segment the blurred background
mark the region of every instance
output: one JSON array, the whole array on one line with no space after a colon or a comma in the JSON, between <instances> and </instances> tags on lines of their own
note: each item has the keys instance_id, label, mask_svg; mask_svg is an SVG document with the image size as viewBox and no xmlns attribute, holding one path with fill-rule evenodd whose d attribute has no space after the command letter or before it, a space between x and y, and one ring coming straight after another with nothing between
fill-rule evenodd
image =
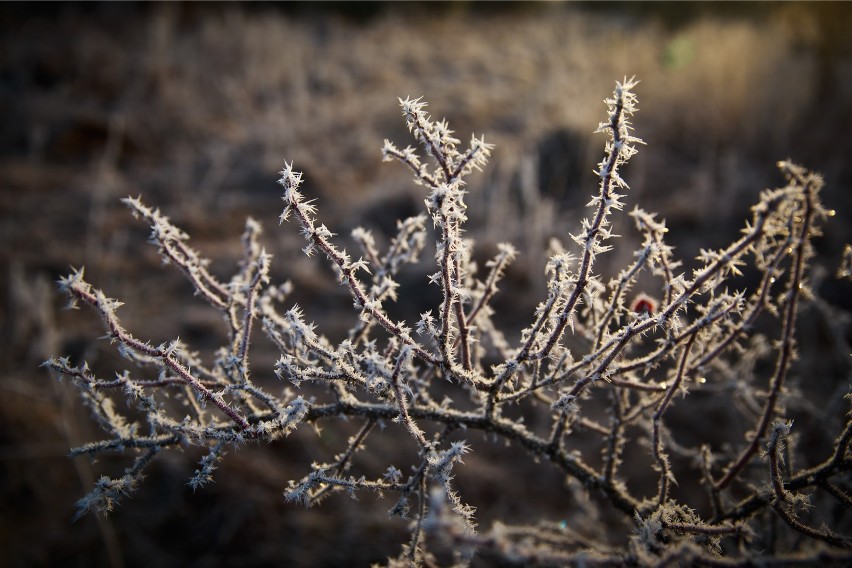
<instances>
[{"instance_id":1,"label":"blurred background","mask_svg":"<svg viewBox=\"0 0 852 568\"><path fill-rule=\"evenodd\" d=\"M826 206L837 211L818 244L817 291L839 322L848 322L852 290L834 277L844 243L852 242L852 4L840 3L346 3L247 3L3 4L0 8L0 309L0 543L5 566L109 566L366 565L397 554L406 534L405 522L387 519L388 504L334 499L311 511L282 502L287 479L301 477L312 458L309 436L229 454L211 486L195 494L184 484L195 467L193 453L160 456L144 485L106 520L90 515L73 522L74 503L103 471L119 471L124 461L68 459L68 448L100 437L70 385L54 381L38 364L61 353L111 369L97 318L86 311L66 312L53 284L73 267L85 266L88 280L126 303L119 314L130 331L155 343L179 336L203 352L214 348L224 329L219 315L202 304L179 274L162 266L147 238L148 229L132 218L119 198L139 195L185 229L223 278L235 270L246 216L265 226L264 245L274 254L273 279L295 283L294 298L332 339L348 328L351 302L321 260L305 258L295 225L277 226L282 204L276 180L285 160L305 173L305 193L318 199L319 216L351 250L350 229L363 224L386 242L398 219L420 211L424 194L401 165L381 163L382 140L411 145L396 98L423 96L435 118L446 118L462 140L483 133L496 147L490 166L470 179L468 235L477 240L476 258L487 259L500 241L510 241L522 252L495 304L508 335L517 334L545 293L543 271L548 241L576 231L596 182L593 170L602 155L604 136L594 134L616 80L639 77L636 134L647 143L622 174L631 185L626 210L638 204L666 218L677 254L689 268L700 248L722 247L736 238L761 188L784 185L774 162L787 158L824 174ZM471 482L469 492L494 506L480 518L535 519L551 496L525 493L524 504ZM599 267L609 277L631 257L636 237L630 224L615 226L624 239ZM821 360L808 368L848 384L848 361ZM827 341L823 323L802 326L802 349ZM271 353L261 345L253 373L274 383ZM415 316L436 300L426 296L399 307L401 316ZM424 266L408 270L403 280L419 287L430 271L428 252ZM482 479L505 482L513 473L479 463ZM545 483L560 483L559 475L545 473Z\"/></svg>"}]
</instances>

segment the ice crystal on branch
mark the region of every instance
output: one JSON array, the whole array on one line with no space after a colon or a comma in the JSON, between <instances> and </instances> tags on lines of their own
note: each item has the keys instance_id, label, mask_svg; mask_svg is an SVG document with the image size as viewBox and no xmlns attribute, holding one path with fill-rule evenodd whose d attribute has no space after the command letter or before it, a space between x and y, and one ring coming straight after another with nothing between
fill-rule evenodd
<instances>
[{"instance_id":1,"label":"ice crystal on branch","mask_svg":"<svg viewBox=\"0 0 852 568\"><path fill-rule=\"evenodd\" d=\"M384 141L382 156L407 168L423 191L424 212L397 222L397 233L383 250L364 228L351 232L354 255L341 247L344 238L319 221L318 206L301 193L302 175L286 162L280 176L284 206L279 222L294 224L306 241L304 253L330 265L352 302L351 326L343 341L332 341L324 335L325 322L311 322L289 298L291 284L270 282L271 257L260 244L261 225L249 218L242 237L243 257L227 282L209 272L209 261L189 245L189 236L138 197L124 200L135 216L151 225L151 241L165 262L180 269L200 297L222 316L228 338L210 361L177 339L156 346L125 328L118 315L121 304L87 282L81 268L58 283L72 307L88 306L100 316L109 342L133 367L102 379L86 364L72 365L68 358L52 358L44 366L74 382L106 438L74 449L74 455L125 454L131 463L118 478L102 477L78 505L79 511L107 512L138 485L148 464L162 451L198 446L204 451L188 483L193 490L210 483L229 449L252 441L272 441L303 427L335 428L341 416L356 425L322 461L303 465L304 475L281 487L285 500L313 507L333 493L392 495L391 522L409 522L410 538L390 565L432 565L441 546L449 547L462 564L481 552L519 564L575 565L758 564L767 539L772 538L771 562L842 563L852 560L838 517L802 507L809 496L849 508L849 417L820 422L834 439L831 453L806 470L786 456L797 452L786 411L797 357L796 328L801 303L809 299L809 267L820 225L830 214L820 205L821 178L789 162L778 163L787 185L761 193L741 234L726 247L702 249L694 269L686 272L669 242L666 222L635 204L624 214L630 197L622 169L643 142L633 134L637 81L627 78L616 85L597 131L607 136L588 208L568 248L553 242L540 302L523 330L504 335L492 319L504 274L521 252L503 242L478 273L474 238L466 238L468 175L485 167L493 147L474 135L465 147L445 120L433 120L422 99L399 99L403 119L418 148ZM543 518L534 525L513 526L511 517L478 534L475 509L455 482L466 473L463 457L481 448L475 430L511 444L513 462L488 465L511 470L517 459L560 471L569 482L552 490L555 499L564 499L572 526ZM680 437L674 407L696 410L696 400L722 400L727 418L746 426L719 446L715 435L688 448ZM441 299L414 322L394 320L388 305L411 300L397 279L402 266L429 262L427 286L438 286ZM622 243L612 229L618 215L630 216L640 239L627 264L613 274L602 274L596 260ZM279 352L273 368L255 368L251 337L262 332ZM390 452L379 442L390 431L404 439L408 451ZM625 464L626 447L646 448L647 464ZM595 499L582 506L564 498L573 489ZM633 535L619 543L607 532L617 523ZM435 259L420 259L429 238L435 241ZM701 506L680 501L685 494L707 496ZM783 522L769 535L766 515L777 515ZM593 457L577 448L595 447Z\"/></svg>"}]
</instances>

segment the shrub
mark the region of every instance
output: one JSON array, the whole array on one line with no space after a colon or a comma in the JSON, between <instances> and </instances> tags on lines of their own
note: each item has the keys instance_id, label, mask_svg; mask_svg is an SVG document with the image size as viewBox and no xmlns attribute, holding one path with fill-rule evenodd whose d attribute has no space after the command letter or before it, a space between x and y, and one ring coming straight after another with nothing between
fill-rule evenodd
<instances>
[{"instance_id":1,"label":"shrub","mask_svg":"<svg viewBox=\"0 0 852 568\"><path fill-rule=\"evenodd\" d=\"M398 222L398 233L383 252L369 232L359 228L351 234L361 250L358 260L334 243L332 231L317 221L316 206L300 192L301 175L288 163L280 174L285 206L280 222L295 221L307 242L305 253L325 256L352 299L357 319L344 340L332 343L293 305L287 308L290 285L270 283L270 256L259 244L260 225L249 219L243 236L245 259L228 283L218 279L169 219L134 197L123 201L152 227L151 239L166 262L180 268L201 298L223 314L230 337L209 363L178 340L154 346L124 328L117 314L119 303L88 283L80 269L59 281L72 305L87 304L101 316L109 340L134 366L110 379L98 378L87 365L56 357L44 365L75 383L108 438L73 449L73 455L120 452L133 458L121 477L102 477L79 503L79 512L106 512L135 487L158 452L199 445L205 453L189 483L195 489L208 483L227 448L284 437L302 426L341 424L330 419L346 417L358 427L343 449L287 486L284 499L312 506L333 492L394 494L397 500L389 513L410 521L410 538L391 565L431 565L451 549L459 563L481 554L519 563L643 565L682 564L732 564L849 561L850 541L836 532L842 516L831 511L852 506L848 491L850 421L826 435L834 439L831 451L810 467L793 467L798 445L785 410L793 389L791 369L797 358L795 334L800 302L809 298L809 264L820 223L831 214L820 205L821 177L789 162L778 163L787 185L762 192L740 237L723 249L701 251L696 269L685 272L666 241L666 224L637 206L629 214L642 240L629 265L607 281L595 269L596 259L618 243L611 220L623 211L628 187L620 172L642 141L632 135L631 118L636 109L635 81L617 83L598 131L609 136L596 173L601 181L569 249L556 242L546 269L547 293L516 342L495 327L491 305L506 269L519 254L510 244L501 244L481 275L472 260L474 243L464 237L466 177L486 164L493 146L474 136L465 148L444 122L431 119L420 99L400 100L404 120L423 152L384 141L384 159L403 163L426 190L425 213ZM568 512L572 525L547 520L516 527L507 518L478 533L473 509L453 486L475 430L506 441L543 467L554 467L596 499L585 511ZM404 264L419 262L426 242L428 216L434 225L436 270L427 283L442 290L440 304L412 324L392 319L386 305L401 301L396 277ZM724 404L723 420L751 426L744 436L717 424L691 425L706 438L690 444L679 443L671 409L687 393ZM417 453L414 465L396 453L372 457L383 460L383 474L362 474L358 458L383 437L385 423L394 422ZM261 387L252 377L250 338L259 327L280 352L274 371L285 387ZM644 446L649 461L628 466L622 460L628 445ZM633 292L641 276L658 285L656 296ZM596 448L597 457L578 449L577 439ZM787 528L766 523L767 515L777 515ZM126 413L114 400L124 397L133 404ZM697 504L686 488L698 488L704 495ZM636 483L651 471L655 487ZM827 503L805 514L811 498ZM610 531L614 525L630 531L623 538Z\"/></svg>"}]
</instances>

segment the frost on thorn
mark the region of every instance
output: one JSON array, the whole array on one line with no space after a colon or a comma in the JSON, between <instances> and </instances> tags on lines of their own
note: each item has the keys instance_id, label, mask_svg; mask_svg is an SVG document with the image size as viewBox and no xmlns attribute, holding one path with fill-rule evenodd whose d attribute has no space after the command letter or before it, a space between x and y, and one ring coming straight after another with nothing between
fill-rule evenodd
<instances>
[{"instance_id":1,"label":"frost on thorn","mask_svg":"<svg viewBox=\"0 0 852 568\"><path fill-rule=\"evenodd\" d=\"M635 205L622 169L643 141L633 134L637 81L626 78L614 86L601 125L603 153L583 220L559 220L574 243L550 240L545 267L520 266L546 276L527 318L504 317L521 299L501 291L510 264L523 254L506 242L479 247L468 224L470 194L481 190L467 178L486 165L493 148L483 136L457 137L446 120L432 119L422 98L398 100L413 145L383 141L382 157L407 169L422 192L423 212L396 222L396 234L385 240L362 228L351 231L357 254L335 244L348 238L322 222L319 203L301 194L302 174L286 161L280 175L283 208L280 221L291 220L305 241L305 252L330 267L350 305L340 314L338 301L300 306L291 299L293 285L276 283L259 221L247 219L233 275L224 281L210 270L211 261L189 246L189 236L158 210L133 197L123 200L134 216L151 226L150 240L169 267L176 268L224 323L221 346L197 352L162 326L155 339L137 337L119 318L120 302L87 282L81 267L58 281L70 304L89 307L101 319L106 347L124 356L127 369L101 375L91 367L54 356L43 366L71 380L104 436L75 450L74 455L122 454L129 466L115 477L101 477L78 509L106 512L137 486L157 453L198 446L202 454L188 484L195 490L210 482L225 452L246 442L271 442L300 428L317 431L300 439L317 441L301 479L282 483L286 500L313 507L333 493L393 495L391 514L411 516L409 537L394 565L437 565L436 545L518 565L748 564L763 554L762 543L773 541L774 563L835 561L848 543L816 523L837 521L824 513L846 503L841 483L848 472L843 453L852 435L832 405L820 405L821 447L832 449L802 469L783 411L810 412L791 400L813 394L791 382L799 356L797 318L801 305L812 300L810 265L821 223L832 216L820 203L821 178L789 162L780 163L786 186L761 193L743 230L726 247L702 249L697 267L685 273L661 219ZM489 457L489 468L546 463L572 483L553 488L554 498L575 505L577 521L557 529L550 522L475 530L475 509L464 500L483 460L462 460L492 440L512 446L509 462ZM679 431L684 416L701 420L701 402L712 399L727 420L751 431L748 437L713 431L724 451L711 456L704 443ZM606 274L597 261L614 250L624 265ZM681 492L701 500L704 518L679 501ZM433 297L414 323L399 315ZM635 247L617 233L622 226L638 235ZM570 494L572 486L595 494L592 502ZM781 516L771 535L764 530L767 515ZM637 449L650 451L653 459L627 460ZM820 506L798 517L808 495ZM505 332L497 323L503 320L521 323ZM753 541L739 537L751 529L760 534ZM434 256L420 258L430 239ZM421 267L404 275L404 265L416 263ZM257 345L277 353L257 356Z\"/></svg>"}]
</instances>

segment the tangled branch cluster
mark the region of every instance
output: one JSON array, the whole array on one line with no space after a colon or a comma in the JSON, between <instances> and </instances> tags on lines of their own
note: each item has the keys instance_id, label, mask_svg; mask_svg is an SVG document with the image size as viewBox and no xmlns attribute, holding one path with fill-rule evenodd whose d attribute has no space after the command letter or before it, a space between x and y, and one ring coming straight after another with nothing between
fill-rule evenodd
<instances>
[{"instance_id":1,"label":"tangled branch cluster","mask_svg":"<svg viewBox=\"0 0 852 568\"><path fill-rule=\"evenodd\" d=\"M821 178L787 161L778 164L788 184L762 193L738 239L723 249L701 251L698 268L686 273L666 240L666 224L638 207L629 213L642 240L629 265L608 282L595 270L597 258L614 247L613 217L622 214L627 184L619 173L643 141L633 136L630 120L637 107L633 79L617 83L598 131L609 136L598 168L599 186L570 248L559 246L546 266L547 292L515 344L495 327L491 305L502 276L519 253L503 243L480 275L471 259L474 243L464 237L466 175L485 166L493 146L476 136L464 147L444 121L433 121L420 100L400 100L404 120L422 150L384 142L384 159L404 163L427 192L426 211L434 226L436 271L428 279L442 291L441 302L412 325L392 318L385 306L401 300L396 275L404 264L418 262L429 234L426 214L399 221L397 235L382 252L367 230L352 233L361 251L357 260L333 242L333 233L317 220L316 206L299 191L303 177L288 164L280 174L285 207L280 221L295 220L307 242L305 253L324 255L351 296L358 318L344 341L334 344L294 304L285 310L291 286L270 283L270 256L258 245L259 225L250 219L243 235L245 258L233 279L224 283L208 270L208 262L187 244L188 235L136 198L124 202L153 228L151 239L165 260L182 270L200 296L223 315L230 335L213 362L205 362L180 340L155 346L125 330L115 310L121 305L87 282L81 269L60 281L72 304L87 304L102 317L108 338L135 367L107 380L97 377L88 366L57 357L45 365L74 382L108 437L73 450L75 455L121 451L134 459L120 478L102 477L79 505L80 511L110 511L121 496L133 490L149 462L161 451L195 445L206 451L189 483L196 488L208 482L227 447L282 437L301 427L344 416L360 425L341 452L289 484L284 498L310 506L333 492L379 492L399 497L390 513L410 520L410 539L392 565L435 564L437 551L451 549L462 564L479 552L521 563L635 565L691 564L736 565L850 561L850 541L830 529L831 515L803 511L814 494L824 494L849 509L850 420L836 433L832 453L812 468L794 470L789 461L792 424L784 417L792 366L797 356L795 334L800 301L809 297L808 269L820 223L830 214L820 205ZM609 542L605 527L582 522L571 528L545 521L533 526L498 525L478 533L474 510L454 488L453 477L472 446L463 438L476 429L509 442L531 459L551 464L599 500L603 514L614 514L633 534L622 542ZM673 404L691 390L728 398L750 431L722 447L678 445L666 421ZM419 457L413 467L387 455L383 476L360 474L357 454L368 451L386 421L403 427ZM281 351L274 372L286 386L271 390L256 385L250 357L251 334L262 331ZM644 494L628 486L637 471L621 463L626 444L646 443L657 488ZM677 484L701 485L706 495L703 513L676 498ZM631 293L643 272L660 282L658 298ZM600 447L599 465L572 448L578 436ZM788 529L774 528L774 549L764 556L768 515L777 515ZM736 282L744 269L759 273L758 283L747 290ZM114 401L124 396L144 419L131 420ZM671 456L690 458L691 468L674 468ZM598 418L585 409L602 402L608 414ZM516 409L541 419L526 425ZM307 383L320 386L308 397Z\"/></svg>"}]
</instances>

